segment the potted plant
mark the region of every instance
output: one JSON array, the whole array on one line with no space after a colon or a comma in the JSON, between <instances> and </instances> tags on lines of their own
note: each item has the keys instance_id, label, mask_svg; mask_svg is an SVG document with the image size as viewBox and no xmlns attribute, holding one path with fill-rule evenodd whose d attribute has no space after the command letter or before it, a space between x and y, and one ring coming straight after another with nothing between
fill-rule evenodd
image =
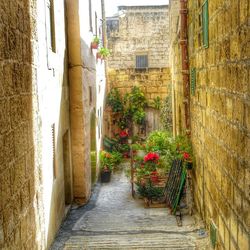
<instances>
[{"instance_id":1,"label":"potted plant","mask_svg":"<svg viewBox=\"0 0 250 250\"><path fill-rule=\"evenodd\" d=\"M103 47L99 49L96 55L97 60L98 59L105 60L110 54L110 53L109 49L108 49L104 47Z\"/></svg>"},{"instance_id":2,"label":"potted plant","mask_svg":"<svg viewBox=\"0 0 250 250\"><path fill-rule=\"evenodd\" d=\"M100 39L96 36L95 36L92 41L91 44L91 49L98 49L99 43L100 43Z\"/></svg>"},{"instance_id":3,"label":"potted plant","mask_svg":"<svg viewBox=\"0 0 250 250\"><path fill-rule=\"evenodd\" d=\"M101 182L109 182L111 177L111 173L114 165L113 159L111 153L108 152L103 150L103 151L100 152L100 162L101 178Z\"/></svg>"},{"instance_id":4,"label":"potted plant","mask_svg":"<svg viewBox=\"0 0 250 250\"><path fill-rule=\"evenodd\" d=\"M192 165L192 160L191 155L187 152L183 152L183 157L184 163L187 169L190 169L188 170L192 169L193 163Z\"/></svg>"}]
</instances>

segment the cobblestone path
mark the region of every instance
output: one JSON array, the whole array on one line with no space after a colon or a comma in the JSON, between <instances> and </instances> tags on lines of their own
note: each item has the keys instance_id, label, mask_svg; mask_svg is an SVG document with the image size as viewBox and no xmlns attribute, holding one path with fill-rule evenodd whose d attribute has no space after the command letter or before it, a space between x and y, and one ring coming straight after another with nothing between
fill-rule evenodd
<instances>
[{"instance_id":1,"label":"cobblestone path","mask_svg":"<svg viewBox=\"0 0 250 250\"><path fill-rule=\"evenodd\" d=\"M104 184L97 184L92 196L91 201L84 207L73 208L64 222L52 247L51 250L66 249L64 250L83 249L128 249L171 249L188 250L197 249L201 250L206 249L207 242L207 238L200 239L198 234L201 223L195 223L194 217L184 215L182 227L178 227L174 216L170 215L167 208L149 208L145 209L142 201L131 198L130 184L123 171L119 170L113 175L110 183ZM126 163L120 166L125 167Z\"/></svg>"}]
</instances>

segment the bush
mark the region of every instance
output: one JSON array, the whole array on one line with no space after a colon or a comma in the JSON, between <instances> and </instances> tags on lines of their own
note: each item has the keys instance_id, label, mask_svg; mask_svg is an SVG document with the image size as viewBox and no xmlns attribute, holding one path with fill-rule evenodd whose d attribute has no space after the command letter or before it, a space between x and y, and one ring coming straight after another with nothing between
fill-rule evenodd
<instances>
[{"instance_id":1,"label":"bush","mask_svg":"<svg viewBox=\"0 0 250 250\"><path fill-rule=\"evenodd\" d=\"M140 195L140 196L148 198L150 200L154 199L158 199L164 196L164 192L163 188L159 187L153 186L151 181L149 181L145 184L147 185L139 185L137 186L137 190Z\"/></svg>"}]
</instances>

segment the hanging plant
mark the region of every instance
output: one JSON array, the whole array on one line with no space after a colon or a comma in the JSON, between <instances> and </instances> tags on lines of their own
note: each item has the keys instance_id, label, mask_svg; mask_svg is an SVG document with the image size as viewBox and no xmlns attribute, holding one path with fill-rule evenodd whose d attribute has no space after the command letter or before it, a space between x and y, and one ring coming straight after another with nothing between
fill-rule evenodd
<instances>
[{"instance_id":1,"label":"hanging plant","mask_svg":"<svg viewBox=\"0 0 250 250\"><path fill-rule=\"evenodd\" d=\"M95 36L92 41L91 44L91 48L94 49L98 49L99 43L100 43L100 39L96 36Z\"/></svg>"},{"instance_id":2,"label":"hanging plant","mask_svg":"<svg viewBox=\"0 0 250 250\"><path fill-rule=\"evenodd\" d=\"M102 47L98 50L97 55L97 60L99 58L103 60L105 60L109 55L110 57L110 53L109 49Z\"/></svg>"}]
</instances>

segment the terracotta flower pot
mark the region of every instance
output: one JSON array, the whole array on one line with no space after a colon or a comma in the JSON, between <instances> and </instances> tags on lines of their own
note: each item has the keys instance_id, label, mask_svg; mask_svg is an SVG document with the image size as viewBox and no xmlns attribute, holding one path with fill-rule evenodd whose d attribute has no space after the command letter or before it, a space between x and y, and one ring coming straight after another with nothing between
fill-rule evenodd
<instances>
[{"instance_id":1,"label":"terracotta flower pot","mask_svg":"<svg viewBox=\"0 0 250 250\"><path fill-rule=\"evenodd\" d=\"M94 42L91 42L91 49L98 49L98 43Z\"/></svg>"}]
</instances>

